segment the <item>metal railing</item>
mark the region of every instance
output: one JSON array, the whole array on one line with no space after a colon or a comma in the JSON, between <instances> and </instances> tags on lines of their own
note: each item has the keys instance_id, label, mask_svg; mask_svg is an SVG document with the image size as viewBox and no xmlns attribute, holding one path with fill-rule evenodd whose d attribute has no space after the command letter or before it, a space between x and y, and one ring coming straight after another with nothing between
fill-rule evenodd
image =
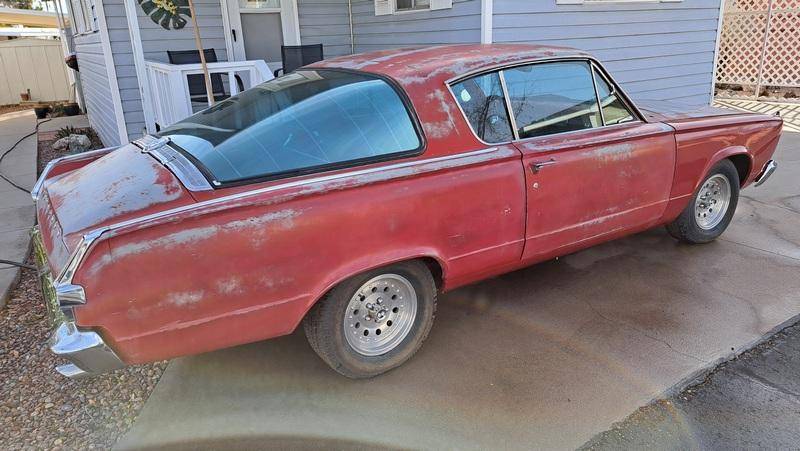
<instances>
[{"instance_id":1,"label":"metal railing","mask_svg":"<svg viewBox=\"0 0 800 451\"><path fill-rule=\"evenodd\" d=\"M196 106L211 106L203 93L203 102L193 101L190 93L188 75L203 75L203 69L201 64L183 64L179 65L150 61L144 61L150 90L150 101L153 111L155 123L162 127L168 126L193 114ZM260 60L246 61L218 62L207 64L209 74L213 76L219 74L226 77L225 86L226 95L237 95L240 91L240 81L243 89L248 89L267 80L274 78L266 63Z\"/></svg>"}]
</instances>

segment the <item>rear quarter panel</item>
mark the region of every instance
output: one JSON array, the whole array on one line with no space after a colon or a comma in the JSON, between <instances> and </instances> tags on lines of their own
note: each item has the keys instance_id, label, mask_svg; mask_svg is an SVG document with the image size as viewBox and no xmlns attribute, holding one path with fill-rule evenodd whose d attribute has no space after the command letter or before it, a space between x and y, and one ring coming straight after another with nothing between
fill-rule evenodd
<instances>
[{"instance_id":1,"label":"rear quarter panel","mask_svg":"<svg viewBox=\"0 0 800 451\"><path fill-rule=\"evenodd\" d=\"M446 288L477 279L510 262L519 262L524 232L524 177L518 151L510 146L503 146L482 155L315 183L241 198L184 213L156 224L131 229L99 242L76 276L76 282L85 287L89 301L76 314L79 325L99 328L127 363L137 363L201 352L292 333L308 309L332 286L351 275L395 261L424 256L434 258L443 268Z\"/></svg>"},{"instance_id":2,"label":"rear quarter panel","mask_svg":"<svg viewBox=\"0 0 800 451\"><path fill-rule=\"evenodd\" d=\"M780 118L760 115L730 116L701 118L669 123L676 129L676 158L675 175L671 192L671 201L665 214L665 222L669 222L678 216L685 207L708 171L721 160L736 155L745 155L750 162L746 177L740 181L742 187L751 184L763 166L773 155L777 145L782 125Z\"/></svg>"}]
</instances>

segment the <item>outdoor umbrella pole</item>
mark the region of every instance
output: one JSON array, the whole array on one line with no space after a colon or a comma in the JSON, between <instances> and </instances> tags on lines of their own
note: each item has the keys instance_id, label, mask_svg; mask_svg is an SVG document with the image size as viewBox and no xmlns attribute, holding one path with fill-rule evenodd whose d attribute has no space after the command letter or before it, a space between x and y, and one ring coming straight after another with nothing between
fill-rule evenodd
<instances>
[{"instance_id":1,"label":"outdoor umbrella pole","mask_svg":"<svg viewBox=\"0 0 800 451\"><path fill-rule=\"evenodd\" d=\"M195 43L200 55L201 64L203 71L206 89L208 102L210 106L214 104L214 99L211 81L200 36L193 0L188 0L189 7L194 30Z\"/></svg>"}]
</instances>

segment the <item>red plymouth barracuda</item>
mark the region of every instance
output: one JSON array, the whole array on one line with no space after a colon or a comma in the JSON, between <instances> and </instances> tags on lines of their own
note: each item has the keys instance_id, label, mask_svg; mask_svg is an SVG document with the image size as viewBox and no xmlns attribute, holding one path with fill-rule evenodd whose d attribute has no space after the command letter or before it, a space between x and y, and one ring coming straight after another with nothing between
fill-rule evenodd
<instances>
[{"instance_id":1,"label":"red plymouth barracuda","mask_svg":"<svg viewBox=\"0 0 800 451\"><path fill-rule=\"evenodd\" d=\"M438 293L664 224L673 237L688 243L706 243L718 237L732 220L741 187L764 182L776 168L773 156L782 126L781 118L706 108L682 110L667 102L633 103L594 57L574 49L531 45L462 45L383 51L325 60L255 87L151 135L121 147L70 156L50 163L34 189L39 224L33 235L43 286L53 321L52 351L70 361L57 370L70 378L130 365L209 351L290 334L302 323L311 346L335 371L352 378L375 376L402 364L420 348L432 326Z\"/></svg>"}]
</instances>

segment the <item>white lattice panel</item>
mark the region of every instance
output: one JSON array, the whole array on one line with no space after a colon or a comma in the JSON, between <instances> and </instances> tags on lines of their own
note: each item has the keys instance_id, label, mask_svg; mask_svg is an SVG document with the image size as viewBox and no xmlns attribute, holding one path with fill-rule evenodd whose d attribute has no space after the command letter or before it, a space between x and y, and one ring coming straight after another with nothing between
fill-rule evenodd
<instances>
[{"instance_id":1,"label":"white lattice panel","mask_svg":"<svg viewBox=\"0 0 800 451\"><path fill-rule=\"evenodd\" d=\"M781 86L800 87L800 0L726 0L720 42L716 79L720 83L763 86Z\"/></svg>"}]
</instances>

